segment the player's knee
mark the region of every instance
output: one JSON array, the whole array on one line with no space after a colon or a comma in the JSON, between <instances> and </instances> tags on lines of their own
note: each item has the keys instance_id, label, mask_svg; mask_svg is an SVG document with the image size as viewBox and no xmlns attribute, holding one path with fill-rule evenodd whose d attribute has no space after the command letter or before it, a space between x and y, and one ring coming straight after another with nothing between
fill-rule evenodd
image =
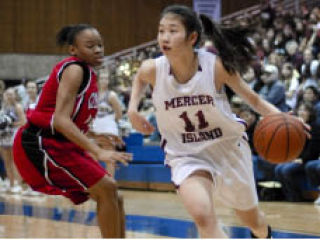
<instances>
[{"instance_id":1,"label":"player's knee","mask_svg":"<svg viewBox=\"0 0 320 240\"><path fill-rule=\"evenodd\" d=\"M107 195L111 194L114 195L117 191L117 185L114 179L110 178L104 178L106 179L102 182L101 189L102 194L109 194Z\"/></svg>"},{"instance_id":2,"label":"player's knee","mask_svg":"<svg viewBox=\"0 0 320 240\"><path fill-rule=\"evenodd\" d=\"M117 198L117 185L114 179L107 177L105 177L99 181L94 187L90 189L90 194L95 201L96 199L96 201L103 198Z\"/></svg>"},{"instance_id":3,"label":"player's knee","mask_svg":"<svg viewBox=\"0 0 320 240\"><path fill-rule=\"evenodd\" d=\"M212 211L206 211L205 208L196 208L190 211L190 212L195 222L198 226L202 226L202 227L210 225L213 225L217 223L217 221L214 215L214 214L209 213Z\"/></svg>"}]
</instances>

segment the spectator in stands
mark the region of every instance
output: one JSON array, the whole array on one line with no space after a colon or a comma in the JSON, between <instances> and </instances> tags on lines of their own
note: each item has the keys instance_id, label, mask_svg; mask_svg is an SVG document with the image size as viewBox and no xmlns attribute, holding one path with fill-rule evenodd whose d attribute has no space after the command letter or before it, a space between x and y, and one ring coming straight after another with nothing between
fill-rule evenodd
<instances>
[{"instance_id":1,"label":"spectator in stands","mask_svg":"<svg viewBox=\"0 0 320 240\"><path fill-rule=\"evenodd\" d=\"M317 160L313 160L309 161L305 164L305 169L306 175L311 184L314 186L320 187L320 161L318 157ZM320 193L318 197L314 202L314 204L319 205L320 205Z\"/></svg>"},{"instance_id":2,"label":"spectator in stands","mask_svg":"<svg viewBox=\"0 0 320 240\"><path fill-rule=\"evenodd\" d=\"M270 28L268 29L267 30L266 35L266 39L270 42L268 43L273 43L274 41L275 36L275 32L274 28Z\"/></svg>"},{"instance_id":3,"label":"spectator in stands","mask_svg":"<svg viewBox=\"0 0 320 240\"><path fill-rule=\"evenodd\" d=\"M123 142L119 132L118 124L120 119L122 118L122 107L119 99L117 93L109 89L109 77L107 72L101 71L99 75L98 82L98 111L96 117L93 121L88 136L94 139L99 146L104 149L109 150L118 150L125 149L125 143ZM114 177L116 167L114 163L106 163L108 172Z\"/></svg>"},{"instance_id":4,"label":"spectator in stands","mask_svg":"<svg viewBox=\"0 0 320 240\"><path fill-rule=\"evenodd\" d=\"M300 43L303 39L305 35L305 26L301 18L297 17L295 19L295 29L296 37L296 41Z\"/></svg>"},{"instance_id":5,"label":"spectator in stands","mask_svg":"<svg viewBox=\"0 0 320 240\"><path fill-rule=\"evenodd\" d=\"M308 48L304 50L303 55L303 63L301 67L301 73L305 75L307 76L305 77L310 77L311 75L310 65L312 61L314 58L314 56L313 56L311 48ZM310 67L307 67L308 66Z\"/></svg>"},{"instance_id":6,"label":"spectator in stands","mask_svg":"<svg viewBox=\"0 0 320 240\"><path fill-rule=\"evenodd\" d=\"M6 86L4 81L2 80L0 80L0 107L1 107L3 100L3 96Z\"/></svg>"},{"instance_id":7,"label":"spectator in stands","mask_svg":"<svg viewBox=\"0 0 320 240\"><path fill-rule=\"evenodd\" d=\"M27 95L25 100L24 111L26 116L35 108L38 96L38 86L36 82L34 81L27 81L26 84L26 91ZM22 181L22 186L23 190L22 195L35 196L39 196L40 194L39 192L33 191L31 187L26 184L26 183Z\"/></svg>"},{"instance_id":8,"label":"spectator in stands","mask_svg":"<svg viewBox=\"0 0 320 240\"><path fill-rule=\"evenodd\" d=\"M294 32L292 28L292 25L288 22L284 24L283 34L283 38L284 44L283 43L282 48L285 48L285 44L289 41L294 40Z\"/></svg>"},{"instance_id":9,"label":"spectator in stands","mask_svg":"<svg viewBox=\"0 0 320 240\"><path fill-rule=\"evenodd\" d=\"M302 54L298 51L298 44L296 40L290 40L292 41L288 41L285 46L285 53L286 51L285 61L291 62L292 63L294 68L297 69L301 69L301 66L303 62L303 58Z\"/></svg>"},{"instance_id":10,"label":"spectator in stands","mask_svg":"<svg viewBox=\"0 0 320 240\"><path fill-rule=\"evenodd\" d=\"M314 106L316 106L318 104L319 100L319 92L317 88L315 86L311 85L307 87L306 87L304 91L301 93L303 94L298 97L298 105L300 105L300 102L308 102Z\"/></svg>"},{"instance_id":11,"label":"spectator in stands","mask_svg":"<svg viewBox=\"0 0 320 240\"><path fill-rule=\"evenodd\" d=\"M27 81L26 77L25 79L24 77L22 80L21 78L21 83L18 85L14 87L14 88L16 92L16 96L18 100L19 101L23 104L21 105L24 106L26 102L27 98L26 86L25 85Z\"/></svg>"},{"instance_id":12,"label":"spectator in stands","mask_svg":"<svg viewBox=\"0 0 320 240\"><path fill-rule=\"evenodd\" d=\"M272 51L272 43L267 39L262 39L262 46L263 52L263 56L269 56Z\"/></svg>"},{"instance_id":13,"label":"spectator in stands","mask_svg":"<svg viewBox=\"0 0 320 240\"><path fill-rule=\"evenodd\" d=\"M316 92L318 88L318 83L316 79L312 77L311 72L311 67L312 63L308 63L310 64L304 65L302 67L302 74L301 79L302 79L298 88L298 101L302 99L306 89L310 87L314 87L313 88Z\"/></svg>"},{"instance_id":14,"label":"spectator in stands","mask_svg":"<svg viewBox=\"0 0 320 240\"><path fill-rule=\"evenodd\" d=\"M245 72L241 75L242 77L250 87L251 89L255 89L255 85L257 84L258 80L256 77L256 75L253 67L249 66L251 67L248 67L247 71Z\"/></svg>"},{"instance_id":15,"label":"spectator in stands","mask_svg":"<svg viewBox=\"0 0 320 240\"><path fill-rule=\"evenodd\" d=\"M317 104L317 103L319 100L319 91L317 87L313 86L310 86L306 87L306 88L303 93L303 101L305 102L309 102L313 105Z\"/></svg>"},{"instance_id":16,"label":"spectator in stands","mask_svg":"<svg viewBox=\"0 0 320 240\"><path fill-rule=\"evenodd\" d=\"M20 193L21 189L20 183L21 179L16 170L14 164L13 159L12 150L14 135L18 128L23 125L26 121L24 110L22 106L16 99L16 94L14 88L8 88L4 93L4 100L1 109L1 115L6 116L6 122L2 122L3 126L1 127L0 134L0 151L5 164L4 163L9 183L9 189L6 190L10 193Z\"/></svg>"},{"instance_id":17,"label":"spectator in stands","mask_svg":"<svg viewBox=\"0 0 320 240\"><path fill-rule=\"evenodd\" d=\"M273 65L277 67L278 68L280 68L282 64L283 58L284 60L284 54L283 56L284 51L278 50L279 51L274 50L267 56L267 60L264 62L267 64Z\"/></svg>"},{"instance_id":18,"label":"spectator in stands","mask_svg":"<svg viewBox=\"0 0 320 240\"><path fill-rule=\"evenodd\" d=\"M26 88L27 94L26 101L24 107L24 108L26 112L31 109L34 109L37 101L38 93L38 89L37 85L35 81L28 81L26 84Z\"/></svg>"},{"instance_id":19,"label":"spectator in stands","mask_svg":"<svg viewBox=\"0 0 320 240\"><path fill-rule=\"evenodd\" d=\"M316 121L319 125L320 123L320 94L318 88L312 85L311 85L305 89L302 93L302 97L299 98L298 101L310 102L314 107L315 112L316 116Z\"/></svg>"},{"instance_id":20,"label":"spectator in stands","mask_svg":"<svg viewBox=\"0 0 320 240\"><path fill-rule=\"evenodd\" d=\"M304 168L308 161L318 159L320 152L320 127L315 121L315 111L313 105L309 102L301 102L298 107L297 116L307 123L311 126L311 139L307 139L303 150L298 159L292 162L277 165L275 169L275 173L276 179L280 181L282 185L282 189L288 201L292 201L294 202L303 200L301 184L299 176L305 176ZM311 179L315 176L311 174Z\"/></svg>"},{"instance_id":21,"label":"spectator in stands","mask_svg":"<svg viewBox=\"0 0 320 240\"><path fill-rule=\"evenodd\" d=\"M278 52L284 51L285 47L286 39L285 41L285 36L283 32L284 31L280 31L276 33L274 43L273 42L275 50Z\"/></svg>"},{"instance_id":22,"label":"spectator in stands","mask_svg":"<svg viewBox=\"0 0 320 240\"><path fill-rule=\"evenodd\" d=\"M275 8L274 10L269 2L264 6L264 8L262 10L260 15L261 25L266 28L269 28L273 26L274 18L275 20L276 15Z\"/></svg>"},{"instance_id":23,"label":"spectator in stands","mask_svg":"<svg viewBox=\"0 0 320 240\"><path fill-rule=\"evenodd\" d=\"M288 111L288 107L286 103L285 89L284 85L280 82L279 78L278 69L275 65L267 64L263 67L261 79L264 83L264 85L260 91L259 92L259 93L264 99L273 104L280 110L284 112Z\"/></svg>"},{"instance_id":24,"label":"spectator in stands","mask_svg":"<svg viewBox=\"0 0 320 240\"><path fill-rule=\"evenodd\" d=\"M297 91L299 86L299 82L297 76L298 73L295 70L293 66L290 62L285 62L282 67L281 72L281 76L280 78L285 87L286 93L285 91L286 99L286 104L288 105L289 109L295 109L297 100Z\"/></svg>"}]
</instances>

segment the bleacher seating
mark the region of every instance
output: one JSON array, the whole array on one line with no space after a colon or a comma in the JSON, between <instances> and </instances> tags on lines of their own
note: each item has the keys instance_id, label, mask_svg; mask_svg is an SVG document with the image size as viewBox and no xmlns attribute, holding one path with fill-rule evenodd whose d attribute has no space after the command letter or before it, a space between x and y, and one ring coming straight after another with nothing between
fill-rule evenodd
<instances>
[{"instance_id":1,"label":"bleacher seating","mask_svg":"<svg viewBox=\"0 0 320 240\"><path fill-rule=\"evenodd\" d=\"M157 190L170 191L174 190L174 186L171 182L170 177L170 168L164 165L164 159L165 155L162 149L158 146L148 146L142 144L143 140L143 136L138 133L131 133L128 137L124 138L127 146L127 152L133 153L133 159L129 166L121 166L117 169L115 177L118 182L119 186L123 188L128 188L150 190Z\"/></svg>"}]
</instances>

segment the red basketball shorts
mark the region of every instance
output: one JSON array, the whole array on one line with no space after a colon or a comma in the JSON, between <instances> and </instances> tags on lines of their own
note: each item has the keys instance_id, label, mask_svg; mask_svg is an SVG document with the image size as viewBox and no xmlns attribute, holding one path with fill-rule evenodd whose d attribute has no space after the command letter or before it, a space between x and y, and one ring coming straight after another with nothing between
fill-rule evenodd
<instances>
[{"instance_id":1,"label":"red basketball shorts","mask_svg":"<svg viewBox=\"0 0 320 240\"><path fill-rule=\"evenodd\" d=\"M75 204L79 204L87 200L89 196L87 189L96 184L107 172L90 156L82 149L73 143L64 138L50 137L41 134L41 130L37 127L26 125L18 130L14 140L13 151L14 161L18 170L25 182L31 186L34 190L48 194L57 195L62 195L72 200Z\"/></svg>"}]
</instances>

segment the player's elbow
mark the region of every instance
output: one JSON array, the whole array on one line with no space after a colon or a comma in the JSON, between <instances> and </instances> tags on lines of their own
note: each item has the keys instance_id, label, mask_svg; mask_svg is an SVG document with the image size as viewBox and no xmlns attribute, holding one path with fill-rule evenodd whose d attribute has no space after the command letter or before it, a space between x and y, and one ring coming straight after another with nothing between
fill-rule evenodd
<instances>
[{"instance_id":1,"label":"player's elbow","mask_svg":"<svg viewBox=\"0 0 320 240\"><path fill-rule=\"evenodd\" d=\"M71 121L69 117L63 116L65 115L55 113L52 120L52 124L53 128L61 132L64 132L62 131L67 125L68 121Z\"/></svg>"}]
</instances>

